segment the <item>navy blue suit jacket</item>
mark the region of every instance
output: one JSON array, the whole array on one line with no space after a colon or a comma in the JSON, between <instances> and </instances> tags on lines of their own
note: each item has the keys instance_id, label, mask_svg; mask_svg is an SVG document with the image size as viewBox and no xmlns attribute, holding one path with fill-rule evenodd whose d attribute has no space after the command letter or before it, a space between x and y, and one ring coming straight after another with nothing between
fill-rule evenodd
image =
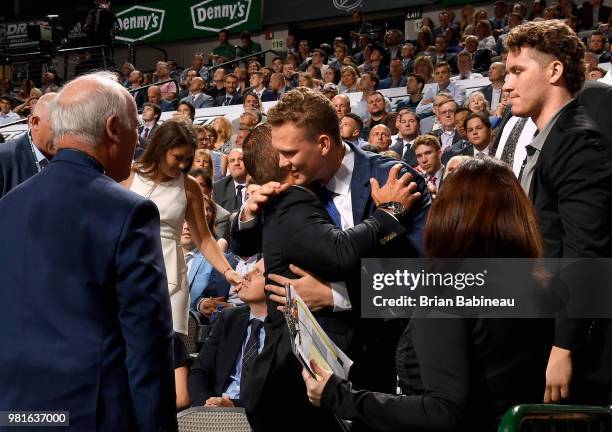
<instances>
[{"instance_id":1,"label":"navy blue suit jacket","mask_svg":"<svg viewBox=\"0 0 612 432\"><path fill-rule=\"evenodd\" d=\"M370 195L371 191L370 178L376 178L381 186L386 183L390 169L397 163L403 163L394 159L363 151L347 142L355 154L354 167L351 179L351 193L353 220L356 226L373 213L376 207ZM400 256L424 256L423 243L423 236L427 213L432 200L427 190L424 178L413 169L404 163L406 168L412 175L418 189L422 194L421 200L413 206L409 213L407 231L408 249L402 247L404 252ZM261 251L262 224L258 224L254 227L241 230L238 229L238 217L232 222L231 243L230 247L235 254L241 256L250 256Z\"/></svg>"},{"instance_id":2,"label":"navy blue suit jacket","mask_svg":"<svg viewBox=\"0 0 612 432\"><path fill-rule=\"evenodd\" d=\"M59 151L50 165L29 181L20 185L0 200L0 308L0 384L0 410L69 410L71 431L176 431L172 320L159 233L159 212L152 202L126 190L102 172L102 166L81 151L65 149Z\"/></svg>"},{"instance_id":3,"label":"navy blue suit jacket","mask_svg":"<svg viewBox=\"0 0 612 432\"><path fill-rule=\"evenodd\" d=\"M12 189L37 173L38 169L36 163L29 141L27 132L20 137L9 141L0 145L0 198Z\"/></svg>"}]
</instances>

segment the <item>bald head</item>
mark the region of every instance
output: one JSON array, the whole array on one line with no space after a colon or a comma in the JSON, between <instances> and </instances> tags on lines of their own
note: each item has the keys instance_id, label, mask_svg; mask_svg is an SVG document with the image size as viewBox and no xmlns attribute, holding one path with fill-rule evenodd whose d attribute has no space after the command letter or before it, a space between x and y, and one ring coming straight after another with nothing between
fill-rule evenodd
<instances>
[{"instance_id":1,"label":"bald head","mask_svg":"<svg viewBox=\"0 0 612 432\"><path fill-rule=\"evenodd\" d=\"M189 90L192 92L200 92L204 89L205 85L205 84L204 80L200 77L196 77L191 80L191 85L190 83Z\"/></svg>"},{"instance_id":2,"label":"bald head","mask_svg":"<svg viewBox=\"0 0 612 432\"><path fill-rule=\"evenodd\" d=\"M370 131L368 139L369 144L376 145L382 151L387 151L391 144L391 131L386 125L380 124L373 127Z\"/></svg>"},{"instance_id":3,"label":"bald head","mask_svg":"<svg viewBox=\"0 0 612 432\"><path fill-rule=\"evenodd\" d=\"M130 166L138 136L137 131L138 120L135 102L126 89L113 79L111 74L103 71L79 77L66 85L59 94L57 98L50 106L50 113L55 140L55 144L58 149L73 148L83 151L98 160L105 168L108 175L118 181L125 179L129 174Z\"/></svg>"},{"instance_id":4,"label":"bald head","mask_svg":"<svg viewBox=\"0 0 612 432\"><path fill-rule=\"evenodd\" d=\"M40 97L34 108L33 112L28 121L29 127L34 145L49 159L54 155L56 151L53 140L53 133L51 123L51 118L49 114L49 105L55 101L58 95L57 93L48 93Z\"/></svg>"}]
</instances>

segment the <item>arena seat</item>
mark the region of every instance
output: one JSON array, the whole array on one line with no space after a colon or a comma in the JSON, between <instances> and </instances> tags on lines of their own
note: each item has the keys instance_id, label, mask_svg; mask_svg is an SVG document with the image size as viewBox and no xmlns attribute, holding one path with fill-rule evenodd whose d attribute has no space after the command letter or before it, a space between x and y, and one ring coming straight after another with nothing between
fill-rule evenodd
<instances>
[{"instance_id":1,"label":"arena seat","mask_svg":"<svg viewBox=\"0 0 612 432\"><path fill-rule=\"evenodd\" d=\"M517 405L509 409L500 422L498 432L543 432L547 431L570 432L580 432L584 431L595 432L603 432L612 430L612 411L607 407L588 406L541 404L533 404L531 405Z\"/></svg>"},{"instance_id":2,"label":"arena seat","mask_svg":"<svg viewBox=\"0 0 612 432\"><path fill-rule=\"evenodd\" d=\"M223 408L201 407L194 407L177 413L178 427L179 432L252 432L246 416L244 408Z\"/></svg>"}]
</instances>

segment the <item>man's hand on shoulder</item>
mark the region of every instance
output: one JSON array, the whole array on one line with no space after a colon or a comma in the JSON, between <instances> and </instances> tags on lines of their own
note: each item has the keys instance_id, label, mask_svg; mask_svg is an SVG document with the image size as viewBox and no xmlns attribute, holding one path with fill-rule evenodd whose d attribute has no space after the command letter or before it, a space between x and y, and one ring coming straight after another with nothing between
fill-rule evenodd
<instances>
[{"instance_id":1,"label":"man's hand on shoulder","mask_svg":"<svg viewBox=\"0 0 612 432\"><path fill-rule=\"evenodd\" d=\"M273 198L286 191L291 186L288 184L282 184L278 182L269 182L256 188L250 195L240 215L240 221L245 222L253 219L256 215L260 213L264 205L270 201Z\"/></svg>"}]
</instances>

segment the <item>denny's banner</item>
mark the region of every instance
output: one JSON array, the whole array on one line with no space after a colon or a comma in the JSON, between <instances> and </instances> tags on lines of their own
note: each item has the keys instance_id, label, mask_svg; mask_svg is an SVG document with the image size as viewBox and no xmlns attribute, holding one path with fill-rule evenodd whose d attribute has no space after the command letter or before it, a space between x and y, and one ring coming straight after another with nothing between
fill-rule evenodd
<instances>
[{"instance_id":1,"label":"denny's banner","mask_svg":"<svg viewBox=\"0 0 612 432\"><path fill-rule=\"evenodd\" d=\"M149 43L156 43L208 37L215 35L222 29L227 29L232 33L238 33L244 30L252 31L262 29L262 0L206 0L202 1L188 0L161 0L154 2L147 2L143 5L115 8L120 30L116 39L127 42L145 41Z\"/></svg>"}]
</instances>

